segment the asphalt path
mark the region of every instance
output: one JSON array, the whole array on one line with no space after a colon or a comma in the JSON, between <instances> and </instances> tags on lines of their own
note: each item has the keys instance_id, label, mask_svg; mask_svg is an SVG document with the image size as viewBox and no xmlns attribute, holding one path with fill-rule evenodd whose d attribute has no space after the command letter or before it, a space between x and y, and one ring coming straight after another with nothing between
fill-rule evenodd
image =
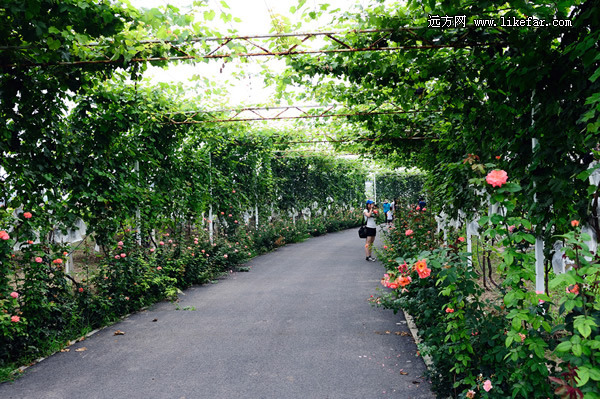
<instances>
[{"instance_id":1,"label":"asphalt path","mask_svg":"<svg viewBox=\"0 0 600 399\"><path fill-rule=\"evenodd\" d=\"M289 245L249 261L250 272L233 273L215 283L190 288L181 295L178 303L163 302L100 331L70 347L68 352L58 353L29 368L15 382L0 384L0 398L68 399L119 398L196 399L245 398L318 399L433 398L429 383L422 377L425 367L402 315L371 306L367 299L376 292L383 270L381 262L365 262L363 243L353 229ZM114 335L118 329L125 335Z\"/></svg>"}]
</instances>

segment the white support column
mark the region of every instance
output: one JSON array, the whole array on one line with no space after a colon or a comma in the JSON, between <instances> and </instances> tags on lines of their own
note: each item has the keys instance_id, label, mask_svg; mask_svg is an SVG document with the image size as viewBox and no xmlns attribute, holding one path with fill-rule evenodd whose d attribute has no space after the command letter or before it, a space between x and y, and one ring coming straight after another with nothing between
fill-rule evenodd
<instances>
[{"instance_id":1,"label":"white support column","mask_svg":"<svg viewBox=\"0 0 600 399\"><path fill-rule=\"evenodd\" d=\"M374 200L377 205L377 192L376 179L376 175L374 172L374 179L373 177L374 187Z\"/></svg>"},{"instance_id":2,"label":"white support column","mask_svg":"<svg viewBox=\"0 0 600 399\"><path fill-rule=\"evenodd\" d=\"M208 221L209 227L209 238L211 245L214 243L214 230L213 223L214 225L213 216L213 210L212 203L209 207L209 217Z\"/></svg>"},{"instance_id":3,"label":"white support column","mask_svg":"<svg viewBox=\"0 0 600 399\"><path fill-rule=\"evenodd\" d=\"M141 247L141 214L139 206L136 209L136 241L139 247L140 245ZM139 161L135 160L135 171L137 175L139 181L140 174L139 169Z\"/></svg>"},{"instance_id":4,"label":"white support column","mask_svg":"<svg viewBox=\"0 0 600 399\"><path fill-rule=\"evenodd\" d=\"M544 278L545 274L544 265L544 242L541 238L537 237L535 244L535 259L536 281L536 291L545 292L545 282Z\"/></svg>"},{"instance_id":5,"label":"white support column","mask_svg":"<svg viewBox=\"0 0 600 399\"><path fill-rule=\"evenodd\" d=\"M544 243L541 237L536 237L535 246L535 253L536 287L536 291L545 292L545 288L544 251ZM532 108L531 112L532 126L534 126L535 105L533 103L535 92L535 90L532 94ZM539 142L536 138L532 138L532 152L534 151L536 146L538 146ZM534 195L534 202L537 202L537 197L535 192Z\"/></svg>"},{"instance_id":6,"label":"white support column","mask_svg":"<svg viewBox=\"0 0 600 399\"><path fill-rule=\"evenodd\" d=\"M255 207L255 227L258 231L259 223L259 213L258 204L256 204Z\"/></svg>"},{"instance_id":7,"label":"white support column","mask_svg":"<svg viewBox=\"0 0 600 399\"><path fill-rule=\"evenodd\" d=\"M73 256L72 251L68 256L65 268L65 273L68 275L70 275L73 269Z\"/></svg>"}]
</instances>

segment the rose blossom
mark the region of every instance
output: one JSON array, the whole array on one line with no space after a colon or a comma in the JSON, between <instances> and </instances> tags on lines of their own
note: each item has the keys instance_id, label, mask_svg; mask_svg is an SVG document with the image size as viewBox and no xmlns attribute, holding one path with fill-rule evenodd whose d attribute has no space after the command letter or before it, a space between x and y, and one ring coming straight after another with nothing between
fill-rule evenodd
<instances>
[{"instance_id":1,"label":"rose blossom","mask_svg":"<svg viewBox=\"0 0 600 399\"><path fill-rule=\"evenodd\" d=\"M165 244L163 243L165 242L161 241L160 240L159 245L163 246Z\"/></svg>"},{"instance_id":2,"label":"rose blossom","mask_svg":"<svg viewBox=\"0 0 600 399\"><path fill-rule=\"evenodd\" d=\"M492 388L492 384L490 380L489 379L485 381L483 385L483 389L487 392L489 392Z\"/></svg>"},{"instance_id":3,"label":"rose blossom","mask_svg":"<svg viewBox=\"0 0 600 399\"><path fill-rule=\"evenodd\" d=\"M120 254L121 258L125 258L126 256L126 254L124 253L122 253Z\"/></svg>"},{"instance_id":4,"label":"rose blossom","mask_svg":"<svg viewBox=\"0 0 600 399\"><path fill-rule=\"evenodd\" d=\"M123 241L119 241L117 245L119 246L123 246L124 245Z\"/></svg>"},{"instance_id":5,"label":"rose blossom","mask_svg":"<svg viewBox=\"0 0 600 399\"><path fill-rule=\"evenodd\" d=\"M9 234L5 231L0 231L0 239L5 240L11 239L10 238Z\"/></svg>"},{"instance_id":6,"label":"rose blossom","mask_svg":"<svg viewBox=\"0 0 600 399\"><path fill-rule=\"evenodd\" d=\"M20 321L20 317L15 315L11 317L11 322L12 322L16 323Z\"/></svg>"},{"instance_id":7,"label":"rose blossom","mask_svg":"<svg viewBox=\"0 0 600 399\"><path fill-rule=\"evenodd\" d=\"M494 187L500 187L507 182L508 177L506 172L503 170L491 170L486 177L486 182Z\"/></svg>"},{"instance_id":8,"label":"rose blossom","mask_svg":"<svg viewBox=\"0 0 600 399\"><path fill-rule=\"evenodd\" d=\"M20 296L19 295L18 293L13 291L13 292L10 293L10 296L15 299L16 299Z\"/></svg>"},{"instance_id":9,"label":"rose blossom","mask_svg":"<svg viewBox=\"0 0 600 399\"><path fill-rule=\"evenodd\" d=\"M409 284L412 280L411 280L410 276L403 276L398 279L397 280L400 286L404 287Z\"/></svg>"},{"instance_id":10,"label":"rose blossom","mask_svg":"<svg viewBox=\"0 0 600 399\"><path fill-rule=\"evenodd\" d=\"M162 268L163 267L159 266L155 269L160 270L162 270Z\"/></svg>"},{"instance_id":11,"label":"rose blossom","mask_svg":"<svg viewBox=\"0 0 600 399\"><path fill-rule=\"evenodd\" d=\"M151 247L150 252L154 252L155 250L156 249L152 248Z\"/></svg>"},{"instance_id":12,"label":"rose blossom","mask_svg":"<svg viewBox=\"0 0 600 399\"><path fill-rule=\"evenodd\" d=\"M81 287L77 290L81 293L85 292L83 291L85 290Z\"/></svg>"},{"instance_id":13,"label":"rose blossom","mask_svg":"<svg viewBox=\"0 0 600 399\"><path fill-rule=\"evenodd\" d=\"M458 241L460 242L464 242L465 240L465 238L463 237L458 237Z\"/></svg>"},{"instance_id":14,"label":"rose blossom","mask_svg":"<svg viewBox=\"0 0 600 399\"><path fill-rule=\"evenodd\" d=\"M408 236L412 235L414 233L413 230L409 229L405 231L405 235Z\"/></svg>"},{"instance_id":15,"label":"rose blossom","mask_svg":"<svg viewBox=\"0 0 600 399\"><path fill-rule=\"evenodd\" d=\"M572 220L571 222L571 226L574 227L580 226L579 225L580 222L577 220Z\"/></svg>"},{"instance_id":16,"label":"rose blossom","mask_svg":"<svg viewBox=\"0 0 600 399\"><path fill-rule=\"evenodd\" d=\"M568 293L579 294L579 287L576 283L575 285L571 286L566 289Z\"/></svg>"},{"instance_id":17,"label":"rose blossom","mask_svg":"<svg viewBox=\"0 0 600 399\"><path fill-rule=\"evenodd\" d=\"M24 212L23 214L24 218L28 219L32 218L32 214L29 212Z\"/></svg>"},{"instance_id":18,"label":"rose blossom","mask_svg":"<svg viewBox=\"0 0 600 399\"><path fill-rule=\"evenodd\" d=\"M35 260L36 263L42 263L43 259L40 257L36 257Z\"/></svg>"},{"instance_id":19,"label":"rose blossom","mask_svg":"<svg viewBox=\"0 0 600 399\"><path fill-rule=\"evenodd\" d=\"M428 268L425 259L416 262L415 267L416 270L420 278L425 278L429 276L432 270Z\"/></svg>"},{"instance_id":20,"label":"rose blossom","mask_svg":"<svg viewBox=\"0 0 600 399\"><path fill-rule=\"evenodd\" d=\"M446 308L446 313L453 313L454 311L454 309L452 308Z\"/></svg>"},{"instance_id":21,"label":"rose blossom","mask_svg":"<svg viewBox=\"0 0 600 399\"><path fill-rule=\"evenodd\" d=\"M53 260L53 263L56 264L62 264L63 262L64 261L60 258L58 259Z\"/></svg>"}]
</instances>

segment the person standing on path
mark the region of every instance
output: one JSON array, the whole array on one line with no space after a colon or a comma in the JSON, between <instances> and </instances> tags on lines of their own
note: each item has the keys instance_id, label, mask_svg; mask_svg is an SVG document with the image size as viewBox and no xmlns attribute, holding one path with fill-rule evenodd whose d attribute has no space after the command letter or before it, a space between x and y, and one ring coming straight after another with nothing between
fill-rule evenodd
<instances>
[{"instance_id":1,"label":"person standing on path","mask_svg":"<svg viewBox=\"0 0 600 399\"><path fill-rule=\"evenodd\" d=\"M371 200L366 200L366 208L363 212L366 222L367 235L366 239L365 248L366 260L373 262L377 260L371 256L372 252L372 247L375 239L376 233L376 217L378 212L375 208L375 203Z\"/></svg>"}]
</instances>

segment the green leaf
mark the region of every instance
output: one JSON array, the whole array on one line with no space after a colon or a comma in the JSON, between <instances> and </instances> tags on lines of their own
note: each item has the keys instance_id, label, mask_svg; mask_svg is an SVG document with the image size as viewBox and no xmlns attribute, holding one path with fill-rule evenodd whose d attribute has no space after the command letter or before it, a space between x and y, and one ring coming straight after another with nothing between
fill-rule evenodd
<instances>
[{"instance_id":1,"label":"green leaf","mask_svg":"<svg viewBox=\"0 0 600 399\"><path fill-rule=\"evenodd\" d=\"M577 370L577 378L576 376L577 386L579 386L580 387L584 385L589 381L590 375L589 370L588 368L584 366L580 366ZM577 355L575 356L579 356L581 355Z\"/></svg>"},{"instance_id":2,"label":"green leaf","mask_svg":"<svg viewBox=\"0 0 600 399\"><path fill-rule=\"evenodd\" d=\"M559 352L567 352L571 350L572 344L570 341L566 341L562 342L558 345L557 346L555 350Z\"/></svg>"},{"instance_id":3,"label":"green leaf","mask_svg":"<svg viewBox=\"0 0 600 399\"><path fill-rule=\"evenodd\" d=\"M514 260L514 258L513 254L507 251L507 252L504 253L504 259L506 264L508 265L512 265Z\"/></svg>"},{"instance_id":4,"label":"green leaf","mask_svg":"<svg viewBox=\"0 0 600 399\"><path fill-rule=\"evenodd\" d=\"M574 328L578 330L579 333L585 338L589 337L591 333L592 327L598 327L595 321L592 317L588 316L581 315L574 318Z\"/></svg>"},{"instance_id":5,"label":"green leaf","mask_svg":"<svg viewBox=\"0 0 600 399\"><path fill-rule=\"evenodd\" d=\"M593 83L600 77L600 68L598 68L595 72L590 78L589 80Z\"/></svg>"},{"instance_id":6,"label":"green leaf","mask_svg":"<svg viewBox=\"0 0 600 399\"><path fill-rule=\"evenodd\" d=\"M582 349L583 349L581 344L574 344L571 349L572 352L576 357L580 357L582 354Z\"/></svg>"},{"instance_id":7,"label":"green leaf","mask_svg":"<svg viewBox=\"0 0 600 399\"><path fill-rule=\"evenodd\" d=\"M49 49L53 51L58 49L59 47L60 49L61 44L60 40L55 39L50 37L49 37L46 39L48 44Z\"/></svg>"},{"instance_id":8,"label":"green leaf","mask_svg":"<svg viewBox=\"0 0 600 399\"><path fill-rule=\"evenodd\" d=\"M213 10L209 10L211 11L206 11L203 13L204 17L204 19L208 21L212 21L216 15L216 12Z\"/></svg>"}]
</instances>

